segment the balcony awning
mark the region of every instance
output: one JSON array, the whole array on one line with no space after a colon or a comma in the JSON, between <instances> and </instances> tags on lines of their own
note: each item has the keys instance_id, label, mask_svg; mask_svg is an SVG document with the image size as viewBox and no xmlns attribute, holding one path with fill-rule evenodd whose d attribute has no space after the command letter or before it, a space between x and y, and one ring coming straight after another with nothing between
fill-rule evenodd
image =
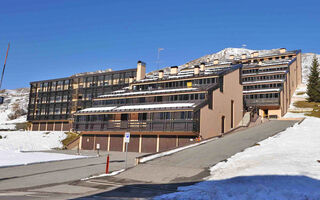
<instances>
[{"instance_id":1,"label":"balcony awning","mask_svg":"<svg viewBox=\"0 0 320 200\"><path fill-rule=\"evenodd\" d=\"M263 89L253 90L243 91L243 94L254 93L258 93L273 92L278 92L282 90L279 88L270 88L268 89Z\"/></svg>"},{"instance_id":2,"label":"balcony awning","mask_svg":"<svg viewBox=\"0 0 320 200\"><path fill-rule=\"evenodd\" d=\"M130 105L121 106L105 107L99 107L87 108L79 111L76 113L95 113L114 112L132 111L145 110L143 111L152 110L160 110L164 109L165 111L167 110L186 109L194 109L192 108L196 107L196 103L169 103L171 104L165 103L167 104L150 104Z\"/></svg>"}]
</instances>

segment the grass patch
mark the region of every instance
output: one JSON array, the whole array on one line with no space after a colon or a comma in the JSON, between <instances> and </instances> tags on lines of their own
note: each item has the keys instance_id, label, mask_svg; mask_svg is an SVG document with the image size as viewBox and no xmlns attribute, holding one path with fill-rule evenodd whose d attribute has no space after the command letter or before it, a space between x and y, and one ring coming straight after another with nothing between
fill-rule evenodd
<instances>
[{"instance_id":1,"label":"grass patch","mask_svg":"<svg viewBox=\"0 0 320 200\"><path fill-rule=\"evenodd\" d=\"M316 117L320 118L320 110L314 110L309 113L305 114L305 115L309 116Z\"/></svg>"},{"instance_id":2,"label":"grass patch","mask_svg":"<svg viewBox=\"0 0 320 200\"><path fill-rule=\"evenodd\" d=\"M305 115L309 116L316 117L320 118L320 103L318 102L312 102L302 101L298 101L294 103L295 108L296 107L303 108L312 108L313 110L305 114Z\"/></svg>"},{"instance_id":3,"label":"grass patch","mask_svg":"<svg viewBox=\"0 0 320 200\"><path fill-rule=\"evenodd\" d=\"M27 130L28 126L29 126L28 122L23 122L25 123L16 123L15 128L17 130Z\"/></svg>"},{"instance_id":4,"label":"grass patch","mask_svg":"<svg viewBox=\"0 0 320 200\"><path fill-rule=\"evenodd\" d=\"M62 139L62 143L65 148L71 141L72 141L80 137L79 134L71 132L66 132L67 136L63 141Z\"/></svg>"},{"instance_id":5,"label":"grass patch","mask_svg":"<svg viewBox=\"0 0 320 200\"><path fill-rule=\"evenodd\" d=\"M298 101L294 103L295 108L296 107L303 108L320 108L320 103L314 102L300 101Z\"/></svg>"},{"instance_id":6,"label":"grass patch","mask_svg":"<svg viewBox=\"0 0 320 200\"><path fill-rule=\"evenodd\" d=\"M307 93L305 92L298 92L295 94L299 95L303 95Z\"/></svg>"}]
</instances>

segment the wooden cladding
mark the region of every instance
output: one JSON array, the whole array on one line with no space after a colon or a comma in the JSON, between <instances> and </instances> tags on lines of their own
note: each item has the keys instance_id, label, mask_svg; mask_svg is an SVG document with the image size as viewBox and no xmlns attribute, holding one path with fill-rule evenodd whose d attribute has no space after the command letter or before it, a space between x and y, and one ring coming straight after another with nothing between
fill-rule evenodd
<instances>
[{"instance_id":1,"label":"wooden cladding","mask_svg":"<svg viewBox=\"0 0 320 200\"><path fill-rule=\"evenodd\" d=\"M160 151L164 151L189 144L195 142L195 136L187 136L165 135L149 135L131 134L130 139L128 146L128 152L137 152L152 153ZM84 134L80 137L82 137L81 149L88 150L95 150L98 143L100 146L100 150L108 151L124 151L125 144L124 143L124 134L111 135L109 134L94 135L90 134Z\"/></svg>"}]
</instances>

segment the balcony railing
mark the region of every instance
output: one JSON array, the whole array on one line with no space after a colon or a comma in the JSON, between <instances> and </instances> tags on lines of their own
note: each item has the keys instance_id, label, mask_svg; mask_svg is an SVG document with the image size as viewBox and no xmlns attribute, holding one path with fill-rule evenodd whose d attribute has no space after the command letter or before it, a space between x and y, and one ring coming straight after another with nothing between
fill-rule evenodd
<instances>
[{"instance_id":1,"label":"balcony railing","mask_svg":"<svg viewBox=\"0 0 320 200\"><path fill-rule=\"evenodd\" d=\"M182 103L193 103L197 104L202 102L206 100L207 99L200 99L196 100L168 100L157 102L153 101L137 102L122 102L110 104L101 104L93 103L93 106L96 107L100 107L123 106L141 105L148 105L153 104L151 105L164 104ZM168 109L170 108L166 108L164 109Z\"/></svg>"},{"instance_id":2,"label":"balcony railing","mask_svg":"<svg viewBox=\"0 0 320 200\"><path fill-rule=\"evenodd\" d=\"M261 98L257 99L246 99L244 100L246 105L246 106L250 106L267 105L280 105L280 101L279 98Z\"/></svg>"},{"instance_id":3,"label":"balcony railing","mask_svg":"<svg viewBox=\"0 0 320 200\"><path fill-rule=\"evenodd\" d=\"M106 121L84 122L74 122L74 129L77 131L153 131L170 132L179 131L194 132L198 132L199 128L196 122L192 120L156 120L148 121L145 120L141 121L120 121L114 122Z\"/></svg>"}]
</instances>

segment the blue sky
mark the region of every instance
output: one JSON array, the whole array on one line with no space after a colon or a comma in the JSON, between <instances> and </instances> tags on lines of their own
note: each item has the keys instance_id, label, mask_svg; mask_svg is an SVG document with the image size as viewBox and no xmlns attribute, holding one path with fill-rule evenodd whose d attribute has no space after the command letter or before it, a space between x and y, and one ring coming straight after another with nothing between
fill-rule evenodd
<instances>
[{"instance_id":1,"label":"blue sky","mask_svg":"<svg viewBox=\"0 0 320 200\"><path fill-rule=\"evenodd\" d=\"M304 52L320 53L320 14L319 10L320 2L316 0L312 1L278 1L270 0L266 1L232 0L227 1L201 0L113 0L79 0L57 1L35 0L6 1L2 0L0 8L0 66L3 66L7 44L10 40L11 44L3 87L10 89L29 86L29 81L42 80L67 76L80 72L91 71L109 68L116 70L136 67L136 62L141 59L147 63L147 71L156 70L157 48L165 48L161 53L161 67L181 64L204 55L216 52L227 47L240 47L245 43L249 49L267 49L283 47L290 49L300 49Z\"/></svg>"}]
</instances>

